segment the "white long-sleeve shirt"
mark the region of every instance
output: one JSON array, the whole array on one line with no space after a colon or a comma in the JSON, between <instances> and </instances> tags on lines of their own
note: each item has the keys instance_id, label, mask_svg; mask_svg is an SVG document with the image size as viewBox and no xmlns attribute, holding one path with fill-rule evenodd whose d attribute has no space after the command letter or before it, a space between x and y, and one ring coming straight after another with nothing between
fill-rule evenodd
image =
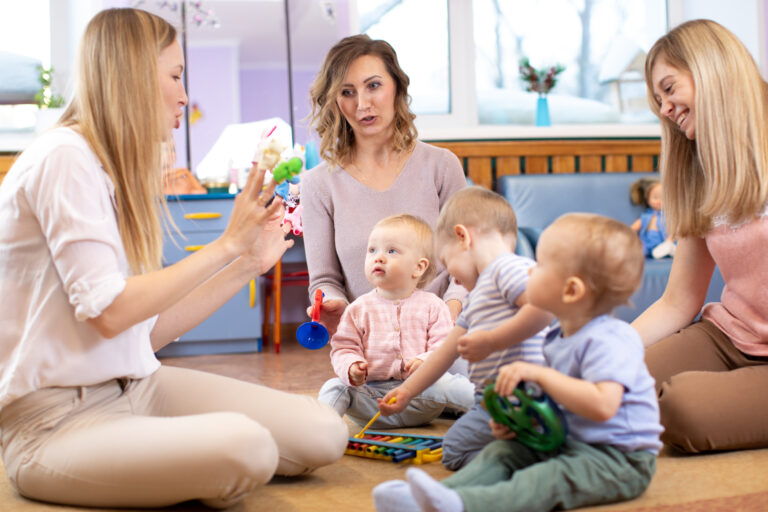
<instances>
[{"instance_id":1,"label":"white long-sleeve shirt","mask_svg":"<svg viewBox=\"0 0 768 512\"><path fill-rule=\"evenodd\" d=\"M139 323L110 339L104 338L84 320L98 316L124 290L126 277L131 274L118 229L114 205L114 186L81 134L67 128L57 128L41 136L18 159L9 171L0 188L0 295L0 407L30 392L47 387L88 386L119 377L142 378L154 372L160 365L153 352L149 336L157 317Z\"/></svg>"}]
</instances>

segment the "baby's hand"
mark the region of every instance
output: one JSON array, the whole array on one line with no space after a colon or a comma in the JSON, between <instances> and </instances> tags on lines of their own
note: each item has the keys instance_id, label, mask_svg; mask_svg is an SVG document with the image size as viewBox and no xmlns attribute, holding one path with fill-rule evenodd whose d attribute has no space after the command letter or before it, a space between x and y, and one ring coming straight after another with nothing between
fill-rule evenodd
<instances>
[{"instance_id":1,"label":"baby's hand","mask_svg":"<svg viewBox=\"0 0 768 512\"><path fill-rule=\"evenodd\" d=\"M542 367L534 364L520 361L503 366L500 370L495 383L494 391L500 396L504 397L511 396L518 384L522 381L534 382L538 383L538 372Z\"/></svg>"},{"instance_id":2,"label":"baby's hand","mask_svg":"<svg viewBox=\"0 0 768 512\"><path fill-rule=\"evenodd\" d=\"M366 382L368 362L354 362L350 367L348 373L349 378L350 382L353 386L360 386Z\"/></svg>"},{"instance_id":3,"label":"baby's hand","mask_svg":"<svg viewBox=\"0 0 768 512\"><path fill-rule=\"evenodd\" d=\"M488 331L480 330L476 330L471 333L465 334L458 339L457 348L459 355L470 362L477 362L481 361L490 355L494 350L491 337Z\"/></svg>"},{"instance_id":4,"label":"baby's hand","mask_svg":"<svg viewBox=\"0 0 768 512\"><path fill-rule=\"evenodd\" d=\"M491 429L492 434L496 439L503 440L508 440L516 438L516 433L510 429L505 425L498 423L492 419L488 421Z\"/></svg>"},{"instance_id":5,"label":"baby's hand","mask_svg":"<svg viewBox=\"0 0 768 512\"><path fill-rule=\"evenodd\" d=\"M418 358L414 358L407 362L405 366L405 370L408 376L412 375L418 368L423 362L422 360Z\"/></svg>"},{"instance_id":6,"label":"baby's hand","mask_svg":"<svg viewBox=\"0 0 768 512\"><path fill-rule=\"evenodd\" d=\"M412 396L406 387L402 385L391 390L382 398L377 399L380 412L383 416L387 416L398 413L405 409L408 404L411 400ZM394 403L389 403L393 397L397 399Z\"/></svg>"}]
</instances>

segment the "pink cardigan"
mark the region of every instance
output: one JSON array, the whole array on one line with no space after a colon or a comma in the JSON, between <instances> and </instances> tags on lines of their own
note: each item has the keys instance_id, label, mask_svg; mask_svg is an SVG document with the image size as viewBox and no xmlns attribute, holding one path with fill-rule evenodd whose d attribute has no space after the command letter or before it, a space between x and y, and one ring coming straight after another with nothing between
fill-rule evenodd
<instances>
[{"instance_id":1,"label":"pink cardigan","mask_svg":"<svg viewBox=\"0 0 768 512\"><path fill-rule=\"evenodd\" d=\"M719 303L710 303L703 308L702 317L712 322L731 339L735 346L744 353L755 356L768 356L768 210L761 217L746 224L735 228L720 223L705 236L706 244L726 283Z\"/></svg>"},{"instance_id":2,"label":"pink cardigan","mask_svg":"<svg viewBox=\"0 0 768 512\"><path fill-rule=\"evenodd\" d=\"M405 364L412 359L418 358L424 361L429 353L442 343L453 326L448 307L442 300L432 293L416 290L407 298L394 301L383 299L373 290L360 297L346 308L338 328L331 341L331 357L333 368L337 375L346 385L350 385L348 372L351 365L356 362L369 362L367 382L393 379L402 380L406 379Z\"/></svg>"}]
</instances>

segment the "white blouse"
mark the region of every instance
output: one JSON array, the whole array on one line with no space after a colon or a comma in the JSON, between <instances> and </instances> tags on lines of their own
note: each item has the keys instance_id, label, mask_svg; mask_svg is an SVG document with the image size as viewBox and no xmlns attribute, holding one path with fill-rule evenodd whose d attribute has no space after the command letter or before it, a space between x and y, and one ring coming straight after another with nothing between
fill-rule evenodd
<instances>
[{"instance_id":1,"label":"white blouse","mask_svg":"<svg viewBox=\"0 0 768 512\"><path fill-rule=\"evenodd\" d=\"M30 392L47 387L88 386L120 377L141 378L152 374L160 365L151 348L150 334L157 317L139 323L110 339L104 338L84 320L98 316L125 289L125 280L131 273L118 229L114 204L114 186L82 136L69 128L57 128L39 137L15 162L0 187L0 319L0 407Z\"/></svg>"}]
</instances>

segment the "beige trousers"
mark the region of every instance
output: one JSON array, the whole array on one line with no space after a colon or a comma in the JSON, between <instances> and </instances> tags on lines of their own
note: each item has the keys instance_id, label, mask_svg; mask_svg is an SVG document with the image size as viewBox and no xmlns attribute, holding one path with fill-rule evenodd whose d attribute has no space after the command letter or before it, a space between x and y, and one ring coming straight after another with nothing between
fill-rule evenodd
<instances>
[{"instance_id":1,"label":"beige trousers","mask_svg":"<svg viewBox=\"0 0 768 512\"><path fill-rule=\"evenodd\" d=\"M708 320L695 323L647 348L645 359L649 370L656 381L662 423L666 430L661 437L662 441L682 451L691 453L768 447L768 407L765 400L765 392L768 387L768 358L750 356L739 351L727 336Z\"/></svg>"},{"instance_id":2,"label":"beige trousers","mask_svg":"<svg viewBox=\"0 0 768 512\"><path fill-rule=\"evenodd\" d=\"M349 435L347 426L333 409L310 397L290 394L250 383L198 371L164 366L151 376L141 380L115 380L89 387L43 389L22 397L0 410L0 437L3 459L11 482L21 495L46 502L95 507L161 507L196 498L213 507L231 506L276 475L299 475L336 461L342 456Z\"/></svg>"}]
</instances>

